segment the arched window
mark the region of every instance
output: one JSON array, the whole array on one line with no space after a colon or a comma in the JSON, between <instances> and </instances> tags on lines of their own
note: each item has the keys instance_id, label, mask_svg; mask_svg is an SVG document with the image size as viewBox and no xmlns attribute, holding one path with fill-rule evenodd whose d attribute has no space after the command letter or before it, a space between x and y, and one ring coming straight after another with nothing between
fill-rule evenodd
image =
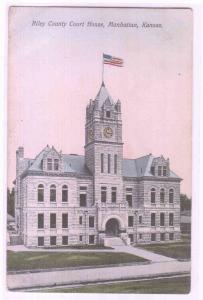
<instances>
[{"instance_id":1,"label":"arched window","mask_svg":"<svg viewBox=\"0 0 203 300\"><path fill-rule=\"evenodd\" d=\"M151 191L151 203L155 203L156 199L156 192L155 188L152 188Z\"/></svg>"},{"instance_id":2,"label":"arched window","mask_svg":"<svg viewBox=\"0 0 203 300\"><path fill-rule=\"evenodd\" d=\"M160 203L164 203L165 199L165 190L162 188L160 191Z\"/></svg>"},{"instance_id":3,"label":"arched window","mask_svg":"<svg viewBox=\"0 0 203 300\"><path fill-rule=\"evenodd\" d=\"M44 200L44 188L43 184L39 184L38 187L38 202L43 202Z\"/></svg>"},{"instance_id":4,"label":"arched window","mask_svg":"<svg viewBox=\"0 0 203 300\"><path fill-rule=\"evenodd\" d=\"M50 202L56 202L56 187L53 183L53 185L51 185L50 190Z\"/></svg>"},{"instance_id":5,"label":"arched window","mask_svg":"<svg viewBox=\"0 0 203 300\"><path fill-rule=\"evenodd\" d=\"M63 185L62 190L62 202L67 202L68 200L68 186L67 185Z\"/></svg>"},{"instance_id":6,"label":"arched window","mask_svg":"<svg viewBox=\"0 0 203 300\"><path fill-rule=\"evenodd\" d=\"M169 191L169 203L173 203L174 201L174 191L175 190L171 189Z\"/></svg>"}]
</instances>

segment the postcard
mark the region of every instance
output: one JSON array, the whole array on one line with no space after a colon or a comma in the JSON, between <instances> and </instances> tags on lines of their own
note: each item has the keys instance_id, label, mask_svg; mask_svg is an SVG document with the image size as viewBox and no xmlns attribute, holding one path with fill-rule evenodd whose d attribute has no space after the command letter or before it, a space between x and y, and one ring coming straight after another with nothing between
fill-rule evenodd
<instances>
[{"instance_id":1,"label":"postcard","mask_svg":"<svg viewBox=\"0 0 203 300\"><path fill-rule=\"evenodd\" d=\"M192 111L192 70L193 14L191 8L131 7L108 7L14 6L9 8L8 25L8 175L7 198L7 287L10 292L79 293L137 294L186 294L190 293L191 269L191 191Z\"/></svg>"}]
</instances>

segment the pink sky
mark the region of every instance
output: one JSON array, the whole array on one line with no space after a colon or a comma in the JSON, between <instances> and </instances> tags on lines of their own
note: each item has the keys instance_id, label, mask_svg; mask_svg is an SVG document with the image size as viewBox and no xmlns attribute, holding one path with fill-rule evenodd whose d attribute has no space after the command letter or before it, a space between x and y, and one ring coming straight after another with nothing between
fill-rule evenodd
<instances>
[{"instance_id":1,"label":"pink sky","mask_svg":"<svg viewBox=\"0 0 203 300\"><path fill-rule=\"evenodd\" d=\"M104 79L106 86L114 100L121 99L122 106L124 157L134 158L151 153L156 156L163 154L165 158L169 157L172 170L184 179L181 185L181 191L191 196L191 121L192 99L192 14L190 9L121 9L41 8L33 8L14 8L10 9L9 28L8 125L8 185L11 186L15 176L15 152L19 145L25 147L25 157L33 158L48 144L65 153L84 153L84 138L85 108L89 99L95 97L101 85L102 53L111 54L124 59L124 68L105 66ZM32 26L32 20L66 22L72 21L79 22L104 22L106 28L70 27L52 27L48 26L40 27ZM115 28L107 27L109 21L138 23L139 28ZM161 23L163 28L141 28L142 22L155 23Z\"/></svg>"}]
</instances>

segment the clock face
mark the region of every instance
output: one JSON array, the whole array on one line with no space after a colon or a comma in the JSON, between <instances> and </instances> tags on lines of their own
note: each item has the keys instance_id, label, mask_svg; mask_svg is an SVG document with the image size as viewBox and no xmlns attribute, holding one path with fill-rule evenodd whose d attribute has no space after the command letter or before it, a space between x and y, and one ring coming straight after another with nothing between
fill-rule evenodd
<instances>
[{"instance_id":1,"label":"clock face","mask_svg":"<svg viewBox=\"0 0 203 300\"><path fill-rule=\"evenodd\" d=\"M90 140L93 140L94 136L94 133L92 129L90 131L89 129L88 136Z\"/></svg>"},{"instance_id":2,"label":"clock face","mask_svg":"<svg viewBox=\"0 0 203 300\"><path fill-rule=\"evenodd\" d=\"M105 127L103 131L104 132L104 136L107 138L109 138L113 136L113 131L111 127Z\"/></svg>"}]
</instances>

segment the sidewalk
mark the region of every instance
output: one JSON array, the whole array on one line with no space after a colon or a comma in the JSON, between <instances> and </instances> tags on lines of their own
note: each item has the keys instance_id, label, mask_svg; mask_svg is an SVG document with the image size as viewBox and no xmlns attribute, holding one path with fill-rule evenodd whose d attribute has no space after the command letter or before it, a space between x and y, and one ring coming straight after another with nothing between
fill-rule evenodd
<instances>
[{"instance_id":1,"label":"sidewalk","mask_svg":"<svg viewBox=\"0 0 203 300\"><path fill-rule=\"evenodd\" d=\"M79 283L98 282L110 280L115 280L132 279L144 277L149 277L155 275L181 274L190 272L190 262L185 262L171 261L169 262L165 262L153 263L149 265L130 266L114 267L98 268L92 269L72 270L58 271L38 273L29 273L23 274L7 275L7 284L9 289L29 288L34 287L47 287L55 285L74 284Z\"/></svg>"},{"instance_id":2,"label":"sidewalk","mask_svg":"<svg viewBox=\"0 0 203 300\"><path fill-rule=\"evenodd\" d=\"M154 253L143 249L130 246L116 246L114 247L117 252L122 252L132 254L137 256L142 257L151 261L152 262L163 262L176 261L176 259L172 258L157 254Z\"/></svg>"}]
</instances>

